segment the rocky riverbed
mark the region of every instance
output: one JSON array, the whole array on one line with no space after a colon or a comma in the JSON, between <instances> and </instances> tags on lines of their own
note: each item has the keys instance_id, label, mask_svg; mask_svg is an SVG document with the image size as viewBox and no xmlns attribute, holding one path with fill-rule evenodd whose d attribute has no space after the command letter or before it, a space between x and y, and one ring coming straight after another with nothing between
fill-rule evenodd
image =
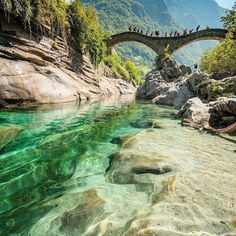
<instances>
[{"instance_id":1,"label":"rocky riverbed","mask_svg":"<svg viewBox=\"0 0 236 236\"><path fill-rule=\"evenodd\" d=\"M224 78L219 80L218 75L208 75L200 71L196 71L192 73L190 68L183 66L178 66L174 59L170 58L160 66L150 72L147 76L144 84L138 88L136 95L137 99L145 99L152 100L152 102L156 104L173 106L177 109L181 109L178 115L182 120L183 124L198 128L214 126L212 127L224 127L236 123L236 76Z\"/></svg>"},{"instance_id":2,"label":"rocky riverbed","mask_svg":"<svg viewBox=\"0 0 236 236\"><path fill-rule=\"evenodd\" d=\"M173 110L148 104L142 104L137 107L139 111L137 116L132 116L131 122L121 130L112 134L110 144L104 143L107 155L115 146L119 146L118 150L109 156L109 164L103 166L99 165L98 159L105 161L102 157L105 149L99 148L95 155L90 151L91 159L83 158L79 163L79 169L72 178L64 183L67 192L62 196L43 204L43 209L52 209L29 229L28 235L95 235L102 235L111 236L115 235L140 236L148 235L179 236L190 236L235 235L236 231L235 210L236 193L235 160L235 138L230 142L217 136L212 136L202 132L180 126L176 120L170 118ZM128 131L125 135L124 130Z\"/></svg>"}]
</instances>

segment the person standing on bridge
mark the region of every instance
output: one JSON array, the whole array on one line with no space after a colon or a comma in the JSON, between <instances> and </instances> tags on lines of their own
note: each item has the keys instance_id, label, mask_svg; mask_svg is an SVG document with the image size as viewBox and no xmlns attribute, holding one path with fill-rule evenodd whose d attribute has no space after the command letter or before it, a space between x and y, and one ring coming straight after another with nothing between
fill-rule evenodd
<instances>
[{"instance_id":1,"label":"person standing on bridge","mask_svg":"<svg viewBox=\"0 0 236 236\"><path fill-rule=\"evenodd\" d=\"M165 36L166 38L168 34L168 33L166 31Z\"/></svg>"},{"instance_id":2,"label":"person standing on bridge","mask_svg":"<svg viewBox=\"0 0 236 236\"><path fill-rule=\"evenodd\" d=\"M132 26L130 26L129 29L130 32L132 32Z\"/></svg>"},{"instance_id":3,"label":"person standing on bridge","mask_svg":"<svg viewBox=\"0 0 236 236\"><path fill-rule=\"evenodd\" d=\"M196 29L196 32L198 32L200 28L200 25L198 25Z\"/></svg>"},{"instance_id":4,"label":"person standing on bridge","mask_svg":"<svg viewBox=\"0 0 236 236\"><path fill-rule=\"evenodd\" d=\"M159 37L160 33L159 31L155 31L156 38L157 37Z\"/></svg>"},{"instance_id":5,"label":"person standing on bridge","mask_svg":"<svg viewBox=\"0 0 236 236\"><path fill-rule=\"evenodd\" d=\"M174 32L170 32L170 37L172 37L173 33Z\"/></svg>"}]
</instances>

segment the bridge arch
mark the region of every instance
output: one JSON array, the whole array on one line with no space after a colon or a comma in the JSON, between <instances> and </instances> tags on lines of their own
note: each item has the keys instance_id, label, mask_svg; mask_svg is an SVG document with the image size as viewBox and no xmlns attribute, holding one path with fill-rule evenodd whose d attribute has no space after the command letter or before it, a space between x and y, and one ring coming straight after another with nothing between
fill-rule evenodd
<instances>
[{"instance_id":1,"label":"bridge arch","mask_svg":"<svg viewBox=\"0 0 236 236\"><path fill-rule=\"evenodd\" d=\"M165 47L166 48L169 44L169 53L173 53L179 49L193 42L195 42L205 40L223 40L228 32L227 30L223 29L205 29L191 34L178 36L179 37L154 37L148 36L135 32L126 32L118 34L112 36L107 40L107 44L108 48L111 48L118 44L125 42L138 42L143 44L155 51L158 55L163 55Z\"/></svg>"}]
</instances>

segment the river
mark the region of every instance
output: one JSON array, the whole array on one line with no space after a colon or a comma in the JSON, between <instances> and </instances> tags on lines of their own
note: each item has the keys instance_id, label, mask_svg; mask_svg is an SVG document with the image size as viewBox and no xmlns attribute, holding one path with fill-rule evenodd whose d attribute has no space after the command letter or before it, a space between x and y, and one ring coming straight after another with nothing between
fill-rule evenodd
<instances>
[{"instance_id":1,"label":"river","mask_svg":"<svg viewBox=\"0 0 236 236\"><path fill-rule=\"evenodd\" d=\"M0 112L0 133L2 127L20 128L21 132L10 142L0 150L0 235L108 235L222 235L230 233L235 236L236 218L236 178L235 174L236 162L236 136L230 136L219 137L181 126L180 121L174 118L176 111L172 108L158 106L144 102L135 102L133 98L124 97L120 99L112 98L79 104L73 103L46 106L38 106ZM120 139L116 137L131 137L132 143L128 138L128 147L121 146ZM153 167L160 164L166 168L166 173ZM147 120L157 122L156 128L148 126Z\"/></svg>"}]
</instances>

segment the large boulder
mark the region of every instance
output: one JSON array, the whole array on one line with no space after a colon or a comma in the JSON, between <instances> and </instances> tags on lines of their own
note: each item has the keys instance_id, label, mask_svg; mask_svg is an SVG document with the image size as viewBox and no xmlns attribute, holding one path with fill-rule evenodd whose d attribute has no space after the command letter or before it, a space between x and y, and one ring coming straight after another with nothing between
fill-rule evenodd
<instances>
[{"instance_id":1,"label":"large boulder","mask_svg":"<svg viewBox=\"0 0 236 236\"><path fill-rule=\"evenodd\" d=\"M178 65L177 66L177 62L172 58L168 58L163 64L160 71L161 74L164 79L169 82L173 81L180 76L181 76L182 72Z\"/></svg>"},{"instance_id":2,"label":"large boulder","mask_svg":"<svg viewBox=\"0 0 236 236\"><path fill-rule=\"evenodd\" d=\"M211 108L211 115L210 122L212 126L216 127L220 127L220 128L229 126L236 122L236 98L230 98L222 97L218 99L216 100L218 101L210 102L209 105Z\"/></svg>"},{"instance_id":3,"label":"large boulder","mask_svg":"<svg viewBox=\"0 0 236 236\"><path fill-rule=\"evenodd\" d=\"M195 97L187 101L185 105L181 109L177 115L182 119L182 124L196 128L208 127L210 126L216 128L223 128L231 125L236 122L236 98L228 98L222 97L213 102L203 104L199 98Z\"/></svg>"},{"instance_id":4,"label":"large boulder","mask_svg":"<svg viewBox=\"0 0 236 236\"><path fill-rule=\"evenodd\" d=\"M182 120L183 125L191 126L192 127L196 128L200 128L204 126L209 124L210 114L210 107L207 105L202 103L202 102L198 97L194 97L194 98L188 100L184 106L181 109L178 114L179 117L183 119Z\"/></svg>"},{"instance_id":5,"label":"large boulder","mask_svg":"<svg viewBox=\"0 0 236 236\"><path fill-rule=\"evenodd\" d=\"M173 106L177 109L179 109L184 105L187 100L193 97L194 97L194 95L187 85L185 80L181 80L178 82L172 82L168 84L169 86L168 90L155 97L153 100L154 103L162 105L166 105Z\"/></svg>"},{"instance_id":6,"label":"large boulder","mask_svg":"<svg viewBox=\"0 0 236 236\"><path fill-rule=\"evenodd\" d=\"M175 108L180 109L186 101L190 98L194 97L193 92L189 89L189 85L187 82L185 77L181 77L181 75L185 75L191 72L191 68L189 68L183 65L181 66L182 70L178 66L176 62L173 58L169 58L159 65L153 70L147 74L146 78L145 83L138 88L136 95L137 99L147 99L152 101L157 104L174 106Z\"/></svg>"},{"instance_id":7,"label":"large boulder","mask_svg":"<svg viewBox=\"0 0 236 236\"><path fill-rule=\"evenodd\" d=\"M192 74L187 78L187 82L189 86L189 87L193 92L195 95L208 102L213 101L222 96L228 96L226 97L232 96L236 96L236 76L232 77L229 77L219 81L212 79L212 77L204 73L200 72L196 72Z\"/></svg>"},{"instance_id":8,"label":"large boulder","mask_svg":"<svg viewBox=\"0 0 236 236\"><path fill-rule=\"evenodd\" d=\"M213 111L221 115L228 113L229 114L236 116L236 97L234 98L229 98L224 97L220 98L215 102L210 103L210 105L213 109Z\"/></svg>"},{"instance_id":9,"label":"large boulder","mask_svg":"<svg viewBox=\"0 0 236 236\"><path fill-rule=\"evenodd\" d=\"M179 69L181 70L182 76L188 75L192 73L192 70L190 66L188 66L181 64L183 65L180 65Z\"/></svg>"},{"instance_id":10,"label":"large boulder","mask_svg":"<svg viewBox=\"0 0 236 236\"><path fill-rule=\"evenodd\" d=\"M136 96L139 99L146 99L151 100L158 96L159 95L168 91L169 87L170 87L168 83L163 79L160 73L161 72L156 69L153 70L147 74L145 83L143 84L137 89Z\"/></svg>"}]
</instances>

